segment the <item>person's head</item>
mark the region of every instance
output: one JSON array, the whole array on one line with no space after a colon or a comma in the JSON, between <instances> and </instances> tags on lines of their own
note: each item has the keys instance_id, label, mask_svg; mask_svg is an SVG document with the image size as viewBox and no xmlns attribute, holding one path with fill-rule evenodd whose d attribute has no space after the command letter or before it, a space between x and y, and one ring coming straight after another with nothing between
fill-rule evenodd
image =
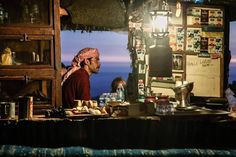
<instances>
[{"instance_id":1,"label":"person's head","mask_svg":"<svg viewBox=\"0 0 236 157\"><path fill-rule=\"evenodd\" d=\"M99 73L98 72L100 68L100 62L99 53L98 49L94 48L85 48L81 50L80 50L77 55L76 55L72 61L72 66L78 66L83 68L88 71L89 74L95 73Z\"/></svg>"},{"instance_id":2,"label":"person's head","mask_svg":"<svg viewBox=\"0 0 236 157\"><path fill-rule=\"evenodd\" d=\"M114 79L113 80L111 84L111 87L112 91L110 92L116 92L117 89L121 87L124 88L126 87L126 81L121 77L117 77Z\"/></svg>"},{"instance_id":3,"label":"person's head","mask_svg":"<svg viewBox=\"0 0 236 157\"><path fill-rule=\"evenodd\" d=\"M76 54L71 63L71 67L69 67L66 73L67 74L64 74L61 84L62 86L64 83L70 75L82 67L83 68L87 71L90 76L93 73L98 73L98 72L100 68L100 64L99 53L98 49L94 48L85 48L81 50Z\"/></svg>"}]
</instances>

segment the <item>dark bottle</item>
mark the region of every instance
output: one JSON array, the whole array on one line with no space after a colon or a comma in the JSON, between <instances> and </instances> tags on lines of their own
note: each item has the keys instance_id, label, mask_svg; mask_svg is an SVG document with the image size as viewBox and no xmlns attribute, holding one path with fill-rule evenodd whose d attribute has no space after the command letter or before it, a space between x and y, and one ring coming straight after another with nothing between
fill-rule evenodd
<instances>
[{"instance_id":1,"label":"dark bottle","mask_svg":"<svg viewBox=\"0 0 236 157\"><path fill-rule=\"evenodd\" d=\"M5 11L4 14L4 23L7 24L9 23L9 16L8 11Z\"/></svg>"},{"instance_id":2,"label":"dark bottle","mask_svg":"<svg viewBox=\"0 0 236 157\"><path fill-rule=\"evenodd\" d=\"M4 22L4 9L1 3L0 4L0 24L3 24Z\"/></svg>"},{"instance_id":3,"label":"dark bottle","mask_svg":"<svg viewBox=\"0 0 236 157\"><path fill-rule=\"evenodd\" d=\"M25 23L29 23L30 21L30 16L29 9L28 5L24 4L26 5L23 5L22 10L22 22Z\"/></svg>"},{"instance_id":4,"label":"dark bottle","mask_svg":"<svg viewBox=\"0 0 236 157\"><path fill-rule=\"evenodd\" d=\"M30 17L30 21L32 24L36 24L40 23L40 17L39 8L37 4L34 4L31 9Z\"/></svg>"}]
</instances>

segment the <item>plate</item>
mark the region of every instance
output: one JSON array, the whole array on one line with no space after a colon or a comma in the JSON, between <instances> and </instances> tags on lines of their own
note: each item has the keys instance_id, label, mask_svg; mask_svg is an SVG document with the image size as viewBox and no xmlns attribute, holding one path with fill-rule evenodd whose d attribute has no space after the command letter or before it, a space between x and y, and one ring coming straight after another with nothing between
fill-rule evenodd
<instances>
[{"instance_id":1,"label":"plate","mask_svg":"<svg viewBox=\"0 0 236 157\"><path fill-rule=\"evenodd\" d=\"M176 110L183 111L196 111L194 110L199 109L199 107L195 106L188 106L186 107L176 107Z\"/></svg>"},{"instance_id":2,"label":"plate","mask_svg":"<svg viewBox=\"0 0 236 157\"><path fill-rule=\"evenodd\" d=\"M225 104L217 103L206 103L207 106L223 106Z\"/></svg>"},{"instance_id":3,"label":"plate","mask_svg":"<svg viewBox=\"0 0 236 157\"><path fill-rule=\"evenodd\" d=\"M109 114L94 115L92 114L87 113L85 114L79 114L71 115L67 115L66 118L73 119L89 118L105 118L109 117Z\"/></svg>"}]
</instances>

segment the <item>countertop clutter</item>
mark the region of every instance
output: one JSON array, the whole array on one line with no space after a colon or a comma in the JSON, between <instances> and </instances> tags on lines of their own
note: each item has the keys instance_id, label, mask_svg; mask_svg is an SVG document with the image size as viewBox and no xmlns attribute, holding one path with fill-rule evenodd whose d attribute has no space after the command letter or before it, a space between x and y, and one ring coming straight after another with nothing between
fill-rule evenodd
<instances>
[{"instance_id":1,"label":"countertop clutter","mask_svg":"<svg viewBox=\"0 0 236 157\"><path fill-rule=\"evenodd\" d=\"M205 105L200 103L198 104L190 105L187 107L183 108L176 106L170 102L167 104L160 104L153 102L145 102L143 103L139 102L135 103L121 102L110 102L105 106L100 107L98 106L90 106L92 105L86 106L87 105L82 106L78 106L71 109L55 108L51 110L47 110L45 114L45 118L67 118L71 119L94 118L115 118L146 117L154 116L161 117L179 117L183 116L196 117L196 116L201 117L215 117L228 118L230 113L226 110L212 109L208 107L210 103L205 103ZM165 111L160 111L160 109ZM168 107L171 106L171 109Z\"/></svg>"},{"instance_id":2,"label":"countertop clutter","mask_svg":"<svg viewBox=\"0 0 236 157\"><path fill-rule=\"evenodd\" d=\"M75 100L74 108L69 109L60 107L56 107L51 109L46 110L42 115L33 114L33 110L34 106L33 104L32 97L19 98L20 101L17 103L13 102L0 102L0 118L3 120L32 120L36 118L34 117L39 117L47 119L54 118L67 118L72 119L95 118L124 118L146 116L171 117L175 117L173 118L184 116L195 117L193 116L204 117L217 117L228 118L229 116L234 117L232 112L229 112L226 107L227 105L218 101L218 102L212 100L204 101L206 102L191 99L193 103L188 103L187 106L183 107L176 102L168 100L168 97L164 96L159 96L156 100L151 97L147 97L144 102L134 102L108 101L105 105L101 106L96 100L82 101L84 100Z\"/></svg>"},{"instance_id":3,"label":"countertop clutter","mask_svg":"<svg viewBox=\"0 0 236 157\"><path fill-rule=\"evenodd\" d=\"M173 112L157 112L157 103L151 102L141 102L137 103L117 102L108 103L106 106L100 107L94 102L83 103L75 108L71 109L55 108L51 110L47 110L44 115L35 115L31 118L19 119L17 115L13 118L0 119L0 136L1 138L0 145L21 145L33 147L43 147L52 148L78 146L99 149L145 149L192 148L223 149L235 149L233 142L235 138L236 122L235 118L228 116L229 112L225 110L217 110L211 109L201 103L196 103L184 108L179 108L173 105L174 109ZM91 109L100 110L99 114L90 111Z\"/></svg>"}]
</instances>

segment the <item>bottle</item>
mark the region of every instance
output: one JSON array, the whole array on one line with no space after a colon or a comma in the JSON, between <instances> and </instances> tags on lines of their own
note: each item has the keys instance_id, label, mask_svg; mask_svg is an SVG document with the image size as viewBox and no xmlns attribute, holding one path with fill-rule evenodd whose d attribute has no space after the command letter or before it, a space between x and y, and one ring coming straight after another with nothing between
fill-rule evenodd
<instances>
[{"instance_id":1,"label":"bottle","mask_svg":"<svg viewBox=\"0 0 236 157\"><path fill-rule=\"evenodd\" d=\"M22 15L22 19L23 21L21 22L28 23L29 23L31 19L30 20L30 15L29 8L27 4L25 4L24 6L23 4Z\"/></svg>"},{"instance_id":2,"label":"bottle","mask_svg":"<svg viewBox=\"0 0 236 157\"><path fill-rule=\"evenodd\" d=\"M169 10L169 6L167 2L166 2L165 6L165 10L168 11Z\"/></svg>"},{"instance_id":3,"label":"bottle","mask_svg":"<svg viewBox=\"0 0 236 157\"><path fill-rule=\"evenodd\" d=\"M110 93L104 93L105 105L107 105L110 101Z\"/></svg>"},{"instance_id":4,"label":"bottle","mask_svg":"<svg viewBox=\"0 0 236 157\"><path fill-rule=\"evenodd\" d=\"M3 9L1 2L0 5L0 24L3 24L4 22L4 7Z\"/></svg>"},{"instance_id":5,"label":"bottle","mask_svg":"<svg viewBox=\"0 0 236 157\"><path fill-rule=\"evenodd\" d=\"M105 107L105 97L104 92L101 96L100 94L99 101L99 106L103 107L104 105Z\"/></svg>"},{"instance_id":6,"label":"bottle","mask_svg":"<svg viewBox=\"0 0 236 157\"><path fill-rule=\"evenodd\" d=\"M165 10L166 6L166 2L163 0L161 8L161 10Z\"/></svg>"},{"instance_id":7,"label":"bottle","mask_svg":"<svg viewBox=\"0 0 236 157\"><path fill-rule=\"evenodd\" d=\"M116 93L117 91L117 100L123 102L124 102L125 98L124 93L124 89L122 85L121 85L117 88Z\"/></svg>"},{"instance_id":8,"label":"bottle","mask_svg":"<svg viewBox=\"0 0 236 157\"><path fill-rule=\"evenodd\" d=\"M16 63L16 54L13 50L11 54L12 58L12 64L15 65Z\"/></svg>"},{"instance_id":9,"label":"bottle","mask_svg":"<svg viewBox=\"0 0 236 157\"><path fill-rule=\"evenodd\" d=\"M31 13L30 14L31 20L29 21L33 24L37 24L40 23L40 17L39 8L37 4L34 4L32 7Z\"/></svg>"},{"instance_id":10,"label":"bottle","mask_svg":"<svg viewBox=\"0 0 236 157\"><path fill-rule=\"evenodd\" d=\"M8 12L6 10L4 13L4 23L7 24L9 23L9 19Z\"/></svg>"}]
</instances>

